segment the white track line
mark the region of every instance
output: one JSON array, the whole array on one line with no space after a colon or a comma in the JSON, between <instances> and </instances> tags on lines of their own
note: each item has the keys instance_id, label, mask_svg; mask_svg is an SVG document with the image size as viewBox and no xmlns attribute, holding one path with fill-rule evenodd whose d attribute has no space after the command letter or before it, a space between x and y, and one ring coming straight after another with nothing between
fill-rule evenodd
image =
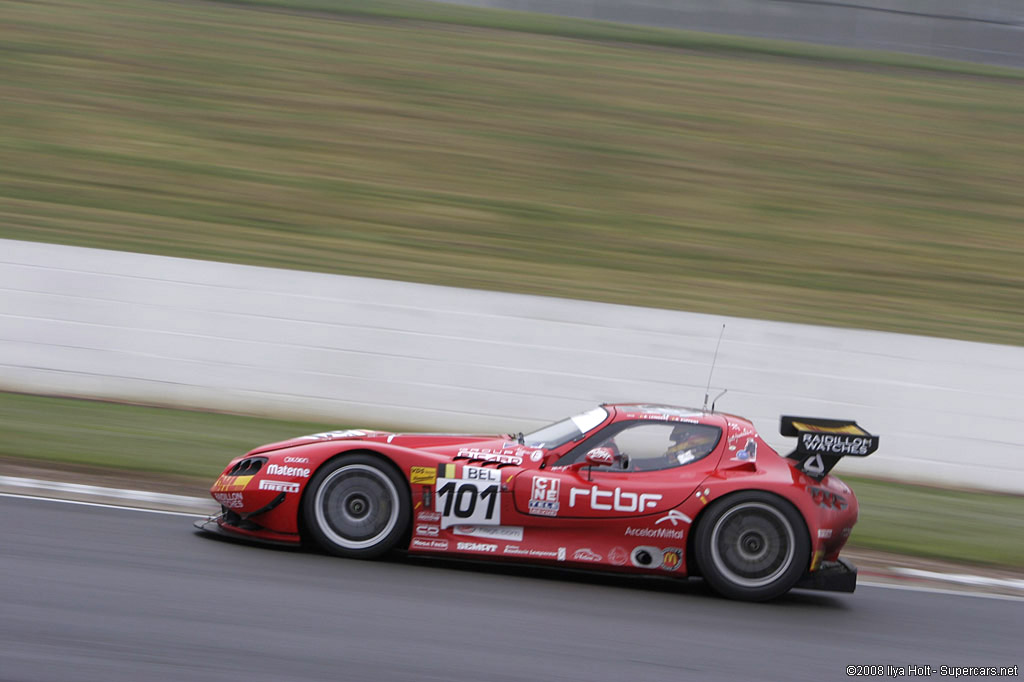
<instances>
[{"instance_id":1,"label":"white track line","mask_svg":"<svg viewBox=\"0 0 1024 682\"><path fill-rule=\"evenodd\" d=\"M178 506L210 506L214 504L212 499L200 498L144 491L120 489L86 485L6 476L0 476L0 486L44 490L97 497L129 500L148 503Z\"/></svg>"},{"instance_id":2,"label":"white track line","mask_svg":"<svg viewBox=\"0 0 1024 682\"><path fill-rule=\"evenodd\" d=\"M1024 597L1010 595L976 592L969 592L951 589L926 587L922 586L872 582L874 581L858 581L857 587L868 587L899 590L940 594L991 599L1010 601L1024 602Z\"/></svg>"},{"instance_id":3,"label":"white track line","mask_svg":"<svg viewBox=\"0 0 1024 682\"><path fill-rule=\"evenodd\" d=\"M950 574L903 567L892 567L894 572L911 577L970 585L993 587L1002 587L1019 590L1024 590L1024 580L996 578L966 574Z\"/></svg>"},{"instance_id":4,"label":"white track line","mask_svg":"<svg viewBox=\"0 0 1024 682\"><path fill-rule=\"evenodd\" d=\"M14 493L0 493L0 497L20 499L28 499L42 501L85 506L98 507L147 513L180 516L192 518L204 518L207 514L197 512L193 513L172 511L151 509L136 507L71 500Z\"/></svg>"}]
</instances>

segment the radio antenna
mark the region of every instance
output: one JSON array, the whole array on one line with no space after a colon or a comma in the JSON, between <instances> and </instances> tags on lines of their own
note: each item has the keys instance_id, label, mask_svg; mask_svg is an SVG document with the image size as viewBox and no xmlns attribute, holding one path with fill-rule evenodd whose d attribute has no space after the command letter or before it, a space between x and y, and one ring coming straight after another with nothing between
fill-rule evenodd
<instances>
[{"instance_id":1,"label":"radio antenna","mask_svg":"<svg viewBox=\"0 0 1024 682\"><path fill-rule=\"evenodd\" d=\"M708 405L711 381L722 339L724 335L725 324L723 323L711 366L704 398L703 410L706 411Z\"/></svg>"}]
</instances>

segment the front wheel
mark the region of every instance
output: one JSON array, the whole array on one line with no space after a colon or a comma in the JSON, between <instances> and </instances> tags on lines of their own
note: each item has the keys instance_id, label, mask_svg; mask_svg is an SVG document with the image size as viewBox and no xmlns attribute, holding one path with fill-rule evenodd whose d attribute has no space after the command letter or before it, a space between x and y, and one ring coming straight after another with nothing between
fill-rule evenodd
<instances>
[{"instance_id":1,"label":"front wheel","mask_svg":"<svg viewBox=\"0 0 1024 682\"><path fill-rule=\"evenodd\" d=\"M810 544L804 521L793 506L776 496L758 491L748 491L729 496L718 501L707 510L696 530L694 548L699 566L705 579L714 591L729 598L756 601L771 599L788 592L802 576L808 565Z\"/></svg>"},{"instance_id":2,"label":"front wheel","mask_svg":"<svg viewBox=\"0 0 1024 682\"><path fill-rule=\"evenodd\" d=\"M318 471L311 481L303 502L303 510L307 528L320 546L330 553L344 557L370 559L378 557L395 547L409 526L411 515L409 498L404 480L391 464L369 455L357 454L342 457L327 464Z\"/></svg>"}]
</instances>

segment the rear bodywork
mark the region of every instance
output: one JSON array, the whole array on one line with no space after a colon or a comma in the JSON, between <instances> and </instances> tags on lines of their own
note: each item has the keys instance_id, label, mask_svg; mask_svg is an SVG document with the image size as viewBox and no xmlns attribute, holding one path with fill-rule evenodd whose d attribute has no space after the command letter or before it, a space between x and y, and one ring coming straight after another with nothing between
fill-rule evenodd
<instances>
[{"instance_id":1,"label":"rear bodywork","mask_svg":"<svg viewBox=\"0 0 1024 682\"><path fill-rule=\"evenodd\" d=\"M514 435L401 434L364 430L348 430L315 434L259 447L232 461L210 489L223 513L201 525L205 529L260 541L298 545L303 539L302 500L312 476L328 461L354 453L369 453L394 467L405 480L413 513L404 548L413 553L553 564L635 573L684 577L701 572L693 559L692 535L708 505L737 492L755 490L771 494L798 511L811 546L811 557L799 587L853 591L857 571L838 558L858 517L857 499L847 485L827 472L842 453L820 451L826 439L802 438L806 433L870 439L871 452L878 446L877 436L851 434L849 422L783 417L782 434L798 436L798 447L791 457L782 457L762 439L750 421L734 415L660 405L603 405L581 421L580 435L562 444L534 443ZM709 455L683 466L655 471L620 471L613 467L581 466L580 455L625 423L705 424L721 434ZM807 457L822 456L822 468L806 467Z\"/></svg>"}]
</instances>

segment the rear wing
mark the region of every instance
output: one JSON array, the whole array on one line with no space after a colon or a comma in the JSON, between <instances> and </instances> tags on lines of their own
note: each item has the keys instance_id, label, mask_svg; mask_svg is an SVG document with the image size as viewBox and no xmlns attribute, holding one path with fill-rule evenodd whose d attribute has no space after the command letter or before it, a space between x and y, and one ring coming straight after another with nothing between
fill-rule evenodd
<instances>
[{"instance_id":1,"label":"rear wing","mask_svg":"<svg viewBox=\"0 0 1024 682\"><path fill-rule=\"evenodd\" d=\"M788 416L782 416L781 420L780 431L782 436L798 437L797 448L786 457L799 461L797 467L800 471L817 480L821 480L836 464L844 456L867 456L876 451L879 444L879 437L869 433L857 425L856 421Z\"/></svg>"}]
</instances>

